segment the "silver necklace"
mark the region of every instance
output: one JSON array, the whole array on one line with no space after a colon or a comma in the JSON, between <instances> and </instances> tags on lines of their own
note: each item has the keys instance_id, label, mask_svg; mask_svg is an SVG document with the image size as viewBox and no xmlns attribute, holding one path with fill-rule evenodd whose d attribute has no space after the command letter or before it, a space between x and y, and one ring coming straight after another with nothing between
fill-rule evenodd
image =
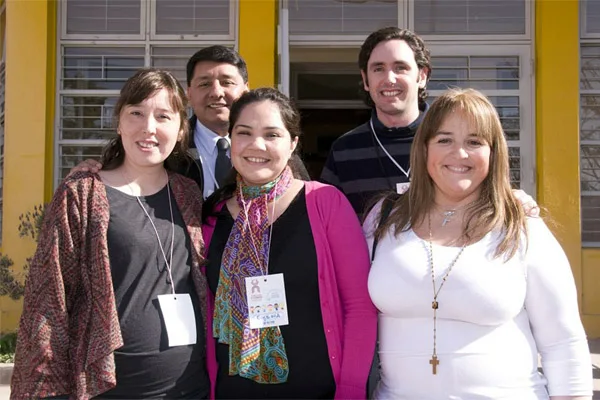
<instances>
[{"instance_id":1,"label":"silver necklace","mask_svg":"<svg viewBox=\"0 0 600 400\"><path fill-rule=\"evenodd\" d=\"M167 179L167 192L169 203L171 226L170 260L168 260L164 249L163 248L159 234L154 222L140 199L140 196L135 195L132 187L129 182L131 180L122 170L122 174L125 175L128 187L149 220L152 226L158 241L159 248L164 259L169 276L172 293L175 296L174 283L172 272L172 266L174 246L174 221L169 179L168 173L166 170L165 172Z\"/></svg>"},{"instance_id":2,"label":"silver necklace","mask_svg":"<svg viewBox=\"0 0 600 400\"><path fill-rule=\"evenodd\" d=\"M442 227L446 226L447 223L450 222L457 212L470 206L475 203L476 200L469 203L455 208L442 211L442 215L444 218L441 225Z\"/></svg>"}]
</instances>

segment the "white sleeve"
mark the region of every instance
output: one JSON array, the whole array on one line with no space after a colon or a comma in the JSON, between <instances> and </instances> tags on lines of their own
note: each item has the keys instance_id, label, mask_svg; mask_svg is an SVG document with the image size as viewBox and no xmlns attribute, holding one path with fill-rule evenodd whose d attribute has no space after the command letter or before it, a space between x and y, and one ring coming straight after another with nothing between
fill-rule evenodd
<instances>
[{"instance_id":1,"label":"white sleeve","mask_svg":"<svg viewBox=\"0 0 600 400\"><path fill-rule=\"evenodd\" d=\"M366 238L369 250L369 255L371 258L374 239L374 233L378 225L380 217L380 213L383 201L383 199L375 204L367 215L362 225L364 234Z\"/></svg>"},{"instance_id":2,"label":"white sleeve","mask_svg":"<svg viewBox=\"0 0 600 400\"><path fill-rule=\"evenodd\" d=\"M541 218L528 218L528 245L526 257L527 277L527 293L525 303L535 341L542 360L543 371L548 381L549 396L591 396L593 389L591 362L586 336L581 321L577 301L577 294L573 275L566 255L558 242Z\"/></svg>"}]
</instances>

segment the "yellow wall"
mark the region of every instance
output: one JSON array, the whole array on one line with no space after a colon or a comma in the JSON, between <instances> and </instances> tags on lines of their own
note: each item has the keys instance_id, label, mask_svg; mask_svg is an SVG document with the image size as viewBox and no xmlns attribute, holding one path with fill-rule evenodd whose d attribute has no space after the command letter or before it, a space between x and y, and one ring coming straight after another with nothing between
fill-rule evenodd
<instances>
[{"instance_id":1,"label":"yellow wall","mask_svg":"<svg viewBox=\"0 0 600 400\"><path fill-rule=\"evenodd\" d=\"M277 41L277 0L239 0L239 52L245 60L248 66L249 82L251 88L276 85Z\"/></svg>"},{"instance_id":2,"label":"yellow wall","mask_svg":"<svg viewBox=\"0 0 600 400\"><path fill-rule=\"evenodd\" d=\"M600 337L600 292L599 288L600 278L600 249L586 249L582 251L583 273L583 319L587 335L594 338Z\"/></svg>"},{"instance_id":3,"label":"yellow wall","mask_svg":"<svg viewBox=\"0 0 600 400\"><path fill-rule=\"evenodd\" d=\"M593 263L597 264L600 259L600 252L596 254L582 252L581 245L579 159L579 17L578 2L570 0L537 0L535 4L535 30L536 100L537 170L538 200L548 211L552 221L550 225L566 252L572 267L578 289L579 301L587 334L591 337L600 336L600 323L594 323L594 304L599 304L600 297L595 295L598 279L594 279L586 267ZM557 62L557 60L569 60L569 62Z\"/></svg>"},{"instance_id":4,"label":"yellow wall","mask_svg":"<svg viewBox=\"0 0 600 400\"><path fill-rule=\"evenodd\" d=\"M52 146L52 131L55 70L55 3L48 1L36 1L6 0L6 96L3 198L3 251L15 261L15 267L19 268L34 251L34 242L19 237L17 228L19 224L18 216L44 201L49 195L45 193L46 183L52 172L47 170L52 161L48 159ZM5 298L0 298L0 331L14 329L17 325L21 304Z\"/></svg>"}]
</instances>

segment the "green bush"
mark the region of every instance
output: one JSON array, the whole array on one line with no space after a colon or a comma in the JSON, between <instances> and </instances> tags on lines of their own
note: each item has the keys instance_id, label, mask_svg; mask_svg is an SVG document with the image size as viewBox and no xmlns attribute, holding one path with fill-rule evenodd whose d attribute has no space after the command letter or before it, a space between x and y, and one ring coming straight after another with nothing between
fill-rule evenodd
<instances>
[{"instance_id":1,"label":"green bush","mask_svg":"<svg viewBox=\"0 0 600 400\"><path fill-rule=\"evenodd\" d=\"M6 255L0 255L0 296L8 296L12 299L17 300L23 296L25 287L24 284L32 257L27 258L22 273L16 273L13 269L14 261ZM19 216L19 226L18 228L20 237L28 237L37 242L43 221L46 208L45 205L39 205L34 207L33 211L29 211ZM10 363L14 362L14 356L16 345L16 332L0 333L0 363Z\"/></svg>"},{"instance_id":2,"label":"green bush","mask_svg":"<svg viewBox=\"0 0 600 400\"><path fill-rule=\"evenodd\" d=\"M16 346L17 336L16 332L11 332L4 334L0 335L0 363L10 363L14 362L14 357Z\"/></svg>"}]
</instances>

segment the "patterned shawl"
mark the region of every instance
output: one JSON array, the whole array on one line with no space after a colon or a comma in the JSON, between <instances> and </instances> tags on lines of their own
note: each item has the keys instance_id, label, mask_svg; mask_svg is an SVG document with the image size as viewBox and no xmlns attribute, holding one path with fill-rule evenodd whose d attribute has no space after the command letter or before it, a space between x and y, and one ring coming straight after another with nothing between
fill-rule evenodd
<instances>
[{"instance_id":1,"label":"patterned shawl","mask_svg":"<svg viewBox=\"0 0 600 400\"><path fill-rule=\"evenodd\" d=\"M236 196L241 210L235 221L223 253L218 286L215 297L215 308L213 326L214 335L220 343L229 344L229 374L242 376L260 383L281 383L286 381L289 373L289 367L283 339L279 326L260 329L250 329L245 284L245 277L260 276L268 273L268 267L270 243L270 227L268 217L268 203L275 201L289 188L293 180L292 172L288 166L276 180L265 185L252 187L246 186L238 174Z\"/></svg>"}]
</instances>

